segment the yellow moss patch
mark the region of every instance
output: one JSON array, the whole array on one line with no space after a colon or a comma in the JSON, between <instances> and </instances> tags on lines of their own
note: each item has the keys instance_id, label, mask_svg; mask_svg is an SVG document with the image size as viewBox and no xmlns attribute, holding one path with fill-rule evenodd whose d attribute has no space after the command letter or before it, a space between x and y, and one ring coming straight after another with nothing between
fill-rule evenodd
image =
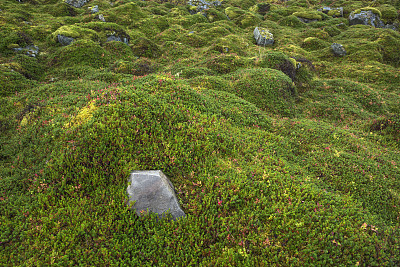
<instances>
[{"instance_id":1,"label":"yellow moss patch","mask_svg":"<svg viewBox=\"0 0 400 267\"><path fill-rule=\"evenodd\" d=\"M95 105L95 100L93 100L90 104L86 106L79 112L77 116L72 119L71 121L64 124L64 128L69 128L73 126L73 125L78 126L86 123L93 117L93 113L97 108Z\"/></svg>"}]
</instances>

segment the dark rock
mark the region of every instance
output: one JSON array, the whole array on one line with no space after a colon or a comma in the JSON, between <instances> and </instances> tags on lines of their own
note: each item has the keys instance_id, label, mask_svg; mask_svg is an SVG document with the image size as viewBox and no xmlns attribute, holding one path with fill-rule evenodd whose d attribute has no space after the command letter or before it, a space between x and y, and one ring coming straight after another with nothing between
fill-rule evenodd
<instances>
[{"instance_id":1,"label":"dark rock","mask_svg":"<svg viewBox=\"0 0 400 267\"><path fill-rule=\"evenodd\" d=\"M367 25L379 28L383 28L385 25L380 18L378 14L376 14L369 10L365 10L367 11L354 12L354 11L350 14L348 18L349 22L349 25L356 25L358 24Z\"/></svg>"},{"instance_id":2,"label":"dark rock","mask_svg":"<svg viewBox=\"0 0 400 267\"><path fill-rule=\"evenodd\" d=\"M263 28L256 27L253 32L254 37L257 43L257 45L263 46L267 45L271 45L274 43L274 39L273 34L268 31L267 29Z\"/></svg>"},{"instance_id":3,"label":"dark rock","mask_svg":"<svg viewBox=\"0 0 400 267\"><path fill-rule=\"evenodd\" d=\"M17 52L22 51L24 51L26 55L32 57L36 57L39 53L39 47L32 45L22 48L13 48L13 50Z\"/></svg>"},{"instance_id":4,"label":"dark rock","mask_svg":"<svg viewBox=\"0 0 400 267\"><path fill-rule=\"evenodd\" d=\"M88 1L86 0L65 0L66 3L77 8L79 8L85 5Z\"/></svg>"},{"instance_id":5,"label":"dark rock","mask_svg":"<svg viewBox=\"0 0 400 267\"><path fill-rule=\"evenodd\" d=\"M346 51L342 45L337 43L334 43L331 45L331 49L335 55L336 56L337 56L341 57L346 55Z\"/></svg>"},{"instance_id":6,"label":"dark rock","mask_svg":"<svg viewBox=\"0 0 400 267\"><path fill-rule=\"evenodd\" d=\"M70 37L69 37L62 35L58 34L60 35L57 35L57 39L60 44L64 46L70 45L74 40L74 38Z\"/></svg>"},{"instance_id":7,"label":"dark rock","mask_svg":"<svg viewBox=\"0 0 400 267\"><path fill-rule=\"evenodd\" d=\"M180 206L172 183L162 171L158 170L151 170L149 171L133 171L128 180L130 184L127 189L128 197L129 195L128 205L132 203L137 215L141 216L143 212L152 212L158 214L159 218L165 217L168 210L174 220L186 216Z\"/></svg>"}]
</instances>

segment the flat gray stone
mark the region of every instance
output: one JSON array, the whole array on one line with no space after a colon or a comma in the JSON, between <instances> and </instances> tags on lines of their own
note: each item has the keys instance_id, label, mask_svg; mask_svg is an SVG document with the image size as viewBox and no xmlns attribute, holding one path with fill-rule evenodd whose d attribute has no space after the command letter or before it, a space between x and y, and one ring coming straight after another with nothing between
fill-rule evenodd
<instances>
[{"instance_id":1,"label":"flat gray stone","mask_svg":"<svg viewBox=\"0 0 400 267\"><path fill-rule=\"evenodd\" d=\"M148 171L133 171L128 179L129 184L127 191L129 197L128 204L134 203L132 209L136 210L136 215L141 216L143 212L152 212L158 214L159 218L165 217L168 210L174 220L186 216L179 204L173 185L166 175L160 170L150 170Z\"/></svg>"}]
</instances>

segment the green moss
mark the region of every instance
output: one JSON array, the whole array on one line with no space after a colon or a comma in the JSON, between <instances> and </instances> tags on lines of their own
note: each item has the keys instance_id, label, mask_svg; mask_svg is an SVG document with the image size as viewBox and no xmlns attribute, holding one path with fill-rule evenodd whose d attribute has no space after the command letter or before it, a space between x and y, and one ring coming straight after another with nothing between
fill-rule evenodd
<instances>
[{"instance_id":1,"label":"green moss","mask_svg":"<svg viewBox=\"0 0 400 267\"><path fill-rule=\"evenodd\" d=\"M228 35L232 33L234 31L231 31L228 29L224 27L213 27L209 29L207 29L199 33L199 35L205 38L208 42L209 43L213 43L215 39L223 37Z\"/></svg>"},{"instance_id":2,"label":"green moss","mask_svg":"<svg viewBox=\"0 0 400 267\"><path fill-rule=\"evenodd\" d=\"M331 44L327 42L318 38L314 37L309 37L303 40L302 47L308 50L318 50L329 46Z\"/></svg>"},{"instance_id":3,"label":"green moss","mask_svg":"<svg viewBox=\"0 0 400 267\"><path fill-rule=\"evenodd\" d=\"M222 20L228 20L227 16L222 12L214 8L210 8L206 10L205 9L205 13L207 18L210 23Z\"/></svg>"},{"instance_id":4,"label":"green moss","mask_svg":"<svg viewBox=\"0 0 400 267\"><path fill-rule=\"evenodd\" d=\"M152 41L148 39L144 38L139 38L131 42L132 43L131 48L133 52L133 54L139 57L157 58L157 57L161 56L162 52L162 51L159 46Z\"/></svg>"},{"instance_id":5,"label":"green moss","mask_svg":"<svg viewBox=\"0 0 400 267\"><path fill-rule=\"evenodd\" d=\"M156 66L150 59L146 58L140 58L138 59L129 61L123 60L118 61L113 64L109 69L116 73L128 74L138 76L142 76L147 75L155 71L156 71L157 67Z\"/></svg>"},{"instance_id":6,"label":"green moss","mask_svg":"<svg viewBox=\"0 0 400 267\"><path fill-rule=\"evenodd\" d=\"M222 53L234 53L242 56L246 55L246 51L247 49L250 45L248 41L244 38L240 36L232 34L224 37L218 38L213 42L215 43L210 46L210 50L215 51Z\"/></svg>"},{"instance_id":7,"label":"green moss","mask_svg":"<svg viewBox=\"0 0 400 267\"><path fill-rule=\"evenodd\" d=\"M240 70L227 76L230 80L230 85L227 90L254 104L259 108L273 114L278 114L284 116L293 116L295 112L294 109L294 103L295 91L291 79L282 72L274 69L264 68L258 69L246 69Z\"/></svg>"},{"instance_id":8,"label":"green moss","mask_svg":"<svg viewBox=\"0 0 400 267\"><path fill-rule=\"evenodd\" d=\"M154 16L152 17L143 19L138 22L134 24L134 28L139 30L147 36L154 36L160 33L169 28L170 25L167 19L163 16Z\"/></svg>"},{"instance_id":9,"label":"green moss","mask_svg":"<svg viewBox=\"0 0 400 267\"><path fill-rule=\"evenodd\" d=\"M0 96L3 97L12 95L18 92L23 92L30 88L32 88L37 85L36 81L31 80L26 78L22 73L25 71L19 64L14 63L12 64L0 64Z\"/></svg>"},{"instance_id":10,"label":"green moss","mask_svg":"<svg viewBox=\"0 0 400 267\"><path fill-rule=\"evenodd\" d=\"M398 49L400 46L400 34L397 32L390 30L384 30L379 34L379 38L376 40L377 44L381 45L382 47L383 62L387 64L389 64L393 66L398 67L400 66L400 54Z\"/></svg>"},{"instance_id":11,"label":"green moss","mask_svg":"<svg viewBox=\"0 0 400 267\"><path fill-rule=\"evenodd\" d=\"M239 19L245 15L246 13L247 12L239 8L235 7L229 7L225 9L225 14L230 18L228 19L234 20Z\"/></svg>"},{"instance_id":12,"label":"green moss","mask_svg":"<svg viewBox=\"0 0 400 267\"><path fill-rule=\"evenodd\" d=\"M238 7L242 9L249 9L250 7L255 5L257 1L255 0L233 0L229 1L229 4L234 5L232 6Z\"/></svg>"},{"instance_id":13,"label":"green moss","mask_svg":"<svg viewBox=\"0 0 400 267\"><path fill-rule=\"evenodd\" d=\"M116 41L111 41L104 44L103 47L110 55L114 60L124 59L127 60L133 60L135 57L133 53L131 48L126 44L122 42Z\"/></svg>"},{"instance_id":14,"label":"green moss","mask_svg":"<svg viewBox=\"0 0 400 267\"><path fill-rule=\"evenodd\" d=\"M180 25L185 28L188 28L193 25L199 23L205 23L207 22L207 18L200 14L193 14L195 15L180 16L169 18L168 17L168 22L171 24Z\"/></svg>"},{"instance_id":15,"label":"green moss","mask_svg":"<svg viewBox=\"0 0 400 267\"><path fill-rule=\"evenodd\" d=\"M380 17L382 17L382 15L380 11L376 8L372 7L364 7L359 9L358 9L354 11L355 14L360 13L362 11L370 11L375 14L379 16Z\"/></svg>"},{"instance_id":16,"label":"green moss","mask_svg":"<svg viewBox=\"0 0 400 267\"><path fill-rule=\"evenodd\" d=\"M320 20L326 19L326 15L322 12L316 11L301 11L299 12L295 12L291 15L295 15L294 16L310 20L317 20L322 21Z\"/></svg>"},{"instance_id":17,"label":"green moss","mask_svg":"<svg viewBox=\"0 0 400 267\"><path fill-rule=\"evenodd\" d=\"M149 15L142 11L142 10L138 5L132 2L130 2L125 4L117 6L117 7L109 9L103 12L104 17L107 22L113 22L118 24L122 26L126 26L131 25L139 21Z\"/></svg>"},{"instance_id":18,"label":"green moss","mask_svg":"<svg viewBox=\"0 0 400 267\"><path fill-rule=\"evenodd\" d=\"M59 2L53 5L46 5L42 10L42 12L50 14L55 17L75 16L78 15L78 12L75 7L71 6L64 2Z\"/></svg>"},{"instance_id":19,"label":"green moss","mask_svg":"<svg viewBox=\"0 0 400 267\"><path fill-rule=\"evenodd\" d=\"M177 41L179 41L185 44L196 48L205 46L207 43L206 39L198 34L197 32L192 32L192 31L187 34L177 39Z\"/></svg>"},{"instance_id":20,"label":"green moss","mask_svg":"<svg viewBox=\"0 0 400 267\"><path fill-rule=\"evenodd\" d=\"M292 15L285 17L281 19L278 21L279 25L284 26L286 26L299 29L300 28L306 28L307 26L307 25L299 20L296 16Z\"/></svg>"},{"instance_id":21,"label":"green moss","mask_svg":"<svg viewBox=\"0 0 400 267\"><path fill-rule=\"evenodd\" d=\"M54 32L52 33L51 38L52 42L58 43L58 38L57 40L58 35L62 35L68 37L74 38L75 41L81 39L91 40L95 42L100 42L100 38L97 32L93 30L85 28L80 27L75 25L67 25L61 27Z\"/></svg>"},{"instance_id":22,"label":"green moss","mask_svg":"<svg viewBox=\"0 0 400 267\"><path fill-rule=\"evenodd\" d=\"M333 9L334 10L329 10L327 14L328 15L333 17L337 17L341 16L341 12L339 10Z\"/></svg>"},{"instance_id":23,"label":"green moss","mask_svg":"<svg viewBox=\"0 0 400 267\"><path fill-rule=\"evenodd\" d=\"M235 54L223 54L211 58L211 59L207 60L205 66L221 74L229 73L237 70L241 68L244 68L249 67L253 64L252 60L247 58L241 57Z\"/></svg>"},{"instance_id":24,"label":"green moss","mask_svg":"<svg viewBox=\"0 0 400 267\"><path fill-rule=\"evenodd\" d=\"M117 24L109 22L101 22L95 21L97 22L92 22L81 24L79 24L79 26L96 31L100 37L102 44L106 42L108 37L111 36L119 37L122 40L127 39L125 40L129 40L129 36L121 26Z\"/></svg>"},{"instance_id":25,"label":"green moss","mask_svg":"<svg viewBox=\"0 0 400 267\"><path fill-rule=\"evenodd\" d=\"M397 11L396 8L390 5L380 5L380 6L376 8L381 12L381 18L384 22L386 24L394 23L396 20L398 21L399 16Z\"/></svg>"},{"instance_id":26,"label":"green moss","mask_svg":"<svg viewBox=\"0 0 400 267\"><path fill-rule=\"evenodd\" d=\"M84 65L96 68L103 68L107 67L110 61L110 56L108 52L97 43L90 40L83 39L75 41L70 45L63 47L59 48L51 57L50 64L51 66L68 67L76 65Z\"/></svg>"}]
</instances>

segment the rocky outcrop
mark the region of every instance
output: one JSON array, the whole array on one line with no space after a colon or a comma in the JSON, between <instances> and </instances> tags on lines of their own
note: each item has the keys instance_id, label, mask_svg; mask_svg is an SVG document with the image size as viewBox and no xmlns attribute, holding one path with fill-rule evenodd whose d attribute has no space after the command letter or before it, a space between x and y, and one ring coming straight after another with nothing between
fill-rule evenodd
<instances>
[{"instance_id":1,"label":"rocky outcrop","mask_svg":"<svg viewBox=\"0 0 400 267\"><path fill-rule=\"evenodd\" d=\"M350 14L348 18L349 22L349 25L358 25L356 24L368 25L379 28L383 28L385 25L381 19L380 18L379 13L374 12L371 10L360 10L358 11L354 11Z\"/></svg>"},{"instance_id":2,"label":"rocky outcrop","mask_svg":"<svg viewBox=\"0 0 400 267\"><path fill-rule=\"evenodd\" d=\"M85 5L88 1L86 0L65 0L65 4L66 3L74 7L79 8Z\"/></svg>"},{"instance_id":3,"label":"rocky outcrop","mask_svg":"<svg viewBox=\"0 0 400 267\"><path fill-rule=\"evenodd\" d=\"M342 57L346 55L346 51L342 45L337 43L333 43L331 46L331 49L335 56L337 56Z\"/></svg>"},{"instance_id":4,"label":"rocky outcrop","mask_svg":"<svg viewBox=\"0 0 400 267\"><path fill-rule=\"evenodd\" d=\"M268 30L264 28L256 27L253 32L254 37L257 43L257 45L263 46L267 45L271 45L274 43L274 39L273 34L268 31Z\"/></svg>"},{"instance_id":5,"label":"rocky outcrop","mask_svg":"<svg viewBox=\"0 0 400 267\"><path fill-rule=\"evenodd\" d=\"M192 14L214 7L222 5L220 1L216 1L208 2L204 0L190 0L186 3L189 5L193 7L195 7L190 11Z\"/></svg>"},{"instance_id":6,"label":"rocky outcrop","mask_svg":"<svg viewBox=\"0 0 400 267\"><path fill-rule=\"evenodd\" d=\"M181 208L175 193L174 186L165 174L159 170L151 170L149 171L133 171L128 179L129 185L127 189L128 197L129 195L128 205L133 204L133 208L138 216L140 216L147 212L152 212L158 214L159 218L165 217L168 211L171 215L174 221L178 219L178 218L186 216L184 212Z\"/></svg>"},{"instance_id":7,"label":"rocky outcrop","mask_svg":"<svg viewBox=\"0 0 400 267\"><path fill-rule=\"evenodd\" d=\"M32 57L36 57L39 53L39 47L34 45L30 45L23 48L13 48L14 51L18 52L22 51L28 56Z\"/></svg>"}]
</instances>

